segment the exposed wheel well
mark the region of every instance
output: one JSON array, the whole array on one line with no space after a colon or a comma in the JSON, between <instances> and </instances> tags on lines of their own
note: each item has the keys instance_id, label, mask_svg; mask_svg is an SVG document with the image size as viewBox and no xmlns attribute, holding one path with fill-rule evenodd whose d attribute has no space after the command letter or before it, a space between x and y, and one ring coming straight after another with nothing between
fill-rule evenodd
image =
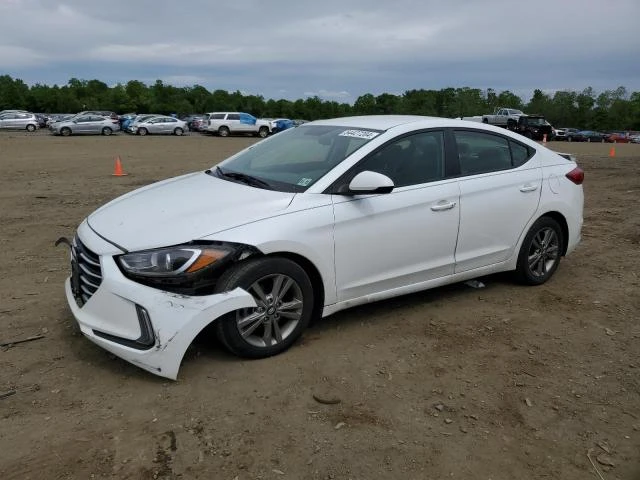
<instances>
[{"instance_id":1,"label":"exposed wheel well","mask_svg":"<svg viewBox=\"0 0 640 480\"><path fill-rule=\"evenodd\" d=\"M556 211L551 211L553 212L548 212L540 217L549 217L555 220L560 226L562 230L563 241L561 254L563 257L566 253L569 239L568 225L564 216L560 213Z\"/></svg>"},{"instance_id":2,"label":"exposed wheel well","mask_svg":"<svg viewBox=\"0 0 640 480\"><path fill-rule=\"evenodd\" d=\"M302 267L308 275L312 285L315 297L314 302L314 307L312 317L312 321L321 318L324 307L324 300L325 296L324 291L324 287L321 275L313 263L306 258L300 255L288 252L278 252L267 255L280 257L288 259L296 263Z\"/></svg>"}]
</instances>

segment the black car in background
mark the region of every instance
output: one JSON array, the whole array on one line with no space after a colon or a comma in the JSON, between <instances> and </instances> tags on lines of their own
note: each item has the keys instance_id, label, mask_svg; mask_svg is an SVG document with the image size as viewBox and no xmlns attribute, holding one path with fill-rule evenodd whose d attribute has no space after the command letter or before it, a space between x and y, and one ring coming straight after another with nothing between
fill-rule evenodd
<instances>
[{"instance_id":1,"label":"black car in background","mask_svg":"<svg viewBox=\"0 0 640 480\"><path fill-rule=\"evenodd\" d=\"M602 133L594 131L586 130L575 132L567 133L567 141L588 142L605 142L605 137Z\"/></svg>"}]
</instances>

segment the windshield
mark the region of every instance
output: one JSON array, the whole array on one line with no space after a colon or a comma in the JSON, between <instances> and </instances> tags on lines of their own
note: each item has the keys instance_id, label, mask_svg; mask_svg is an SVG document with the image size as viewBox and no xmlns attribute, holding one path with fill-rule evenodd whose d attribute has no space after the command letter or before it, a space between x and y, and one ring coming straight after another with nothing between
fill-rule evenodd
<instances>
[{"instance_id":1,"label":"windshield","mask_svg":"<svg viewBox=\"0 0 640 480\"><path fill-rule=\"evenodd\" d=\"M267 140L261 141L220 164L225 174L220 176L227 179L232 178L227 174L249 176L265 183L274 190L293 192L303 192L351 154L380 134L379 130L352 128L337 126L313 125L305 125L280 132Z\"/></svg>"},{"instance_id":2,"label":"windshield","mask_svg":"<svg viewBox=\"0 0 640 480\"><path fill-rule=\"evenodd\" d=\"M547 124L544 118L536 117L529 117L528 121L530 125L541 126L541 125L545 125Z\"/></svg>"}]
</instances>

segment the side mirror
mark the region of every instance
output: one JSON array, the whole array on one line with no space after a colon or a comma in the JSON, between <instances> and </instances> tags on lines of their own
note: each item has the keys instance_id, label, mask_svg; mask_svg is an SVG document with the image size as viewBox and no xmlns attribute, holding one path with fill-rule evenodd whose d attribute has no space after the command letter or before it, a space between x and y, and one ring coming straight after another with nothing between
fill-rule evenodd
<instances>
[{"instance_id":1,"label":"side mirror","mask_svg":"<svg viewBox=\"0 0 640 480\"><path fill-rule=\"evenodd\" d=\"M390 193L394 188L394 182L388 177L379 173L371 171L363 171L356 175L350 182L348 194L355 194L359 195L366 194L379 194Z\"/></svg>"}]
</instances>

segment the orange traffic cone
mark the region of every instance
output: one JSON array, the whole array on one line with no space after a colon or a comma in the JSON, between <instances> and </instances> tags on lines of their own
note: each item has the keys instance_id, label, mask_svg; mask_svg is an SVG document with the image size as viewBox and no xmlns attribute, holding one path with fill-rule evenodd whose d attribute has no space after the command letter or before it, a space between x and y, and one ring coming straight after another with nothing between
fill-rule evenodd
<instances>
[{"instance_id":1,"label":"orange traffic cone","mask_svg":"<svg viewBox=\"0 0 640 480\"><path fill-rule=\"evenodd\" d=\"M616 156L615 147L611 146L613 147L610 148L609 157L614 158Z\"/></svg>"},{"instance_id":2,"label":"orange traffic cone","mask_svg":"<svg viewBox=\"0 0 640 480\"><path fill-rule=\"evenodd\" d=\"M127 174L123 171L121 159L118 155L115 159L114 174L113 172L112 176L126 176Z\"/></svg>"},{"instance_id":3,"label":"orange traffic cone","mask_svg":"<svg viewBox=\"0 0 640 480\"><path fill-rule=\"evenodd\" d=\"M543 143L546 144L547 142L547 134L543 134Z\"/></svg>"}]
</instances>

